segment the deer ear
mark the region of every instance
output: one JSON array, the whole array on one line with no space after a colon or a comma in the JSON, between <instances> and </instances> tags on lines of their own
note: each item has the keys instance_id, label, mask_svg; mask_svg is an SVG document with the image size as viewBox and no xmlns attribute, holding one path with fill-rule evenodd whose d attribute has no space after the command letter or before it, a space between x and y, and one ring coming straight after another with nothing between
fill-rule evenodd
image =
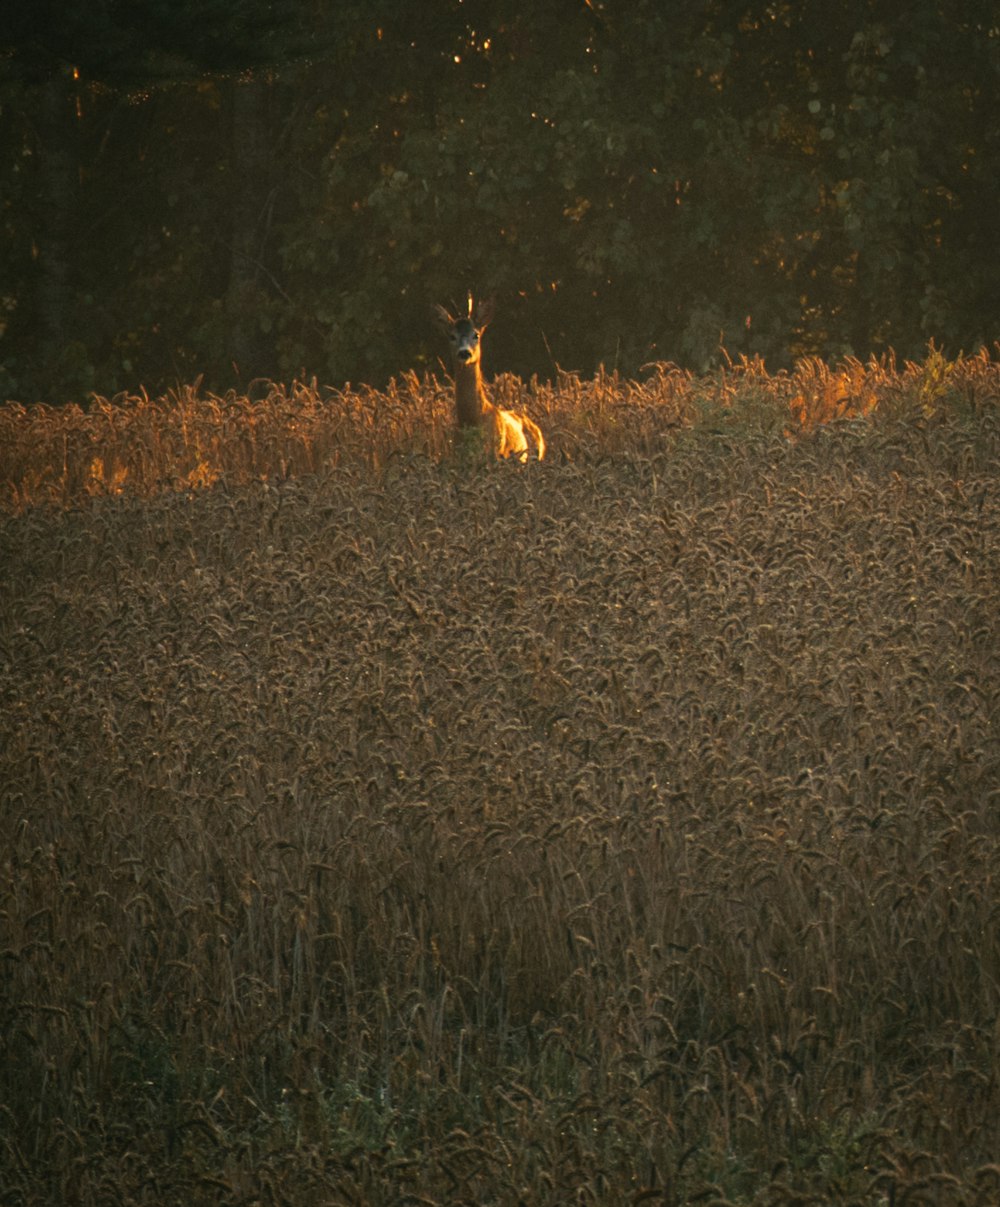
<instances>
[{"instance_id":1,"label":"deer ear","mask_svg":"<svg viewBox=\"0 0 1000 1207\"><path fill-rule=\"evenodd\" d=\"M474 321L479 330L485 329L493 319L495 310L495 304L493 298L488 298L478 302L476 306L475 317Z\"/></svg>"},{"instance_id":2,"label":"deer ear","mask_svg":"<svg viewBox=\"0 0 1000 1207\"><path fill-rule=\"evenodd\" d=\"M437 324L444 332L449 332L454 325L455 321L444 307L440 305L434 305L431 310Z\"/></svg>"}]
</instances>

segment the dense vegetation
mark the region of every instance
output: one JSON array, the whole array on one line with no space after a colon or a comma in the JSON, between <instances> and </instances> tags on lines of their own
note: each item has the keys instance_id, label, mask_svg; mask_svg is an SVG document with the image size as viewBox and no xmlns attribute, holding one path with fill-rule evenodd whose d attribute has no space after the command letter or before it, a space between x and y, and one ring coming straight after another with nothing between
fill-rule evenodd
<instances>
[{"instance_id":1,"label":"dense vegetation","mask_svg":"<svg viewBox=\"0 0 1000 1207\"><path fill-rule=\"evenodd\" d=\"M100 0L77 7L42 0L8 7L0 26L0 214L6 247L0 310L0 394L25 401L148 388L156 393L204 375L209 389L247 388L254 377L382 384L406 367L428 368L437 351L426 311L472 288L499 298L493 362L527 377L561 367L592 374L600 363L631 376L652 359L703 369L725 348L787 368L802 354L919 356L931 337L952 356L997 339L1000 307L995 184L1000 172L995 104L1000 73L1000 34L992 1L866 0L854 4L569 0L532 6L503 0L415 5L365 0L244 0L224 5L192 0Z\"/></svg>"},{"instance_id":2,"label":"dense vegetation","mask_svg":"<svg viewBox=\"0 0 1000 1207\"><path fill-rule=\"evenodd\" d=\"M445 394L432 378L359 392L269 388L256 397L116 398L84 408L4 408L0 454L0 1112L4 1204L327 1204L925 1203L985 1207L1000 1197L998 1056L1000 985L1000 368L985 357L951 363L933 352L920 365L808 363L776 377L749 361L700 379L660 365L644 380L563 378L556 388L506 378L497 386L544 425L552 453L543 464L477 466L449 453Z\"/></svg>"}]
</instances>

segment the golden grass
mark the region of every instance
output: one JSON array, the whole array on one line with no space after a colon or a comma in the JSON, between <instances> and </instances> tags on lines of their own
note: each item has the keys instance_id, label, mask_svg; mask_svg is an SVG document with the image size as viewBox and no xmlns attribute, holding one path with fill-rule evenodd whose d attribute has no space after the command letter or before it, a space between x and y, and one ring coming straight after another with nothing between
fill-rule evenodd
<instances>
[{"instance_id":1,"label":"golden grass","mask_svg":"<svg viewBox=\"0 0 1000 1207\"><path fill-rule=\"evenodd\" d=\"M0 521L0 1149L4 1203L103 1204L993 1203L1000 1193L1000 898L1000 535L998 367L984 357L949 364L931 354L923 365L808 366L772 378L751 361L702 380L662 365L642 383L564 376L551 387L500 378L495 393L540 420L553 448L545 464L468 466L448 457L447 390L408 378L386 392L271 388L265 399L120 399L70 411L10 408L0 415L5 516Z\"/></svg>"},{"instance_id":2,"label":"golden grass","mask_svg":"<svg viewBox=\"0 0 1000 1207\"><path fill-rule=\"evenodd\" d=\"M383 391L260 382L253 396L204 396L190 386L153 400L143 395L96 396L85 406L0 406L0 509L16 511L41 503L69 506L99 495L151 497L165 490L198 489L224 480L230 488L348 465L377 470L415 455L440 459L452 445L453 401L449 385L410 372ZM494 404L540 419L556 455L563 461L626 451L648 454L670 446L678 430L727 430L747 434L780 430L790 439L838 420L896 418L902 413L929 420L940 405L973 413L996 407L999 369L986 353L948 363L932 346L926 361L898 371L890 358L863 364L851 359L832 369L818 360L801 361L793 373L768 374L760 361L743 359L708 377L698 378L665 362L648 366L645 381L629 381L603 371L590 381L561 371L553 384L501 375L490 388Z\"/></svg>"}]
</instances>

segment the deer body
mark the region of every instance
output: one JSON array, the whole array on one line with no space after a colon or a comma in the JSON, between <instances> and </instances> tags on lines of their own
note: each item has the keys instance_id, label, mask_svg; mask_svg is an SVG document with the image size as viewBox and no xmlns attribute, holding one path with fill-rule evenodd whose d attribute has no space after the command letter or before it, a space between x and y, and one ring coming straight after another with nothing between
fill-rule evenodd
<instances>
[{"instance_id":1,"label":"deer body","mask_svg":"<svg viewBox=\"0 0 1000 1207\"><path fill-rule=\"evenodd\" d=\"M454 318L441 306L435 308L438 322L451 342L455 388L456 420L460 433L478 430L484 434L490 449L497 456L527 461L533 442L539 461L545 456L545 441L540 429L526 416L496 407L488 401L483 382L481 364L481 336L492 316L492 305L481 303L473 316L472 298L470 293L468 311L465 317Z\"/></svg>"}]
</instances>

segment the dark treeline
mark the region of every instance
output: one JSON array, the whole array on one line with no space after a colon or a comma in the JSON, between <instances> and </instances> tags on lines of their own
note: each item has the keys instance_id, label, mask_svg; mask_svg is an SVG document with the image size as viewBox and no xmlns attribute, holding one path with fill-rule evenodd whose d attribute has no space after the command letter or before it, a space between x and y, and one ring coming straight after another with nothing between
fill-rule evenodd
<instances>
[{"instance_id":1,"label":"dark treeline","mask_svg":"<svg viewBox=\"0 0 1000 1207\"><path fill-rule=\"evenodd\" d=\"M530 6L514 0L445 0L409 5L390 0L93 0L88 4L5 2L0 17L0 204L4 241L0 297L0 393L6 398L54 400L145 385L150 391L204 377L217 390L259 377L378 382L439 355L429 304L458 301L469 286L498 300L487 371L551 372L555 364L588 372L602 362L631 373L654 358L703 369L720 351L763 355L774 368L803 353L918 356L932 338L950 353L999 338L1000 29L992 0L855 0L848 4L564 0Z\"/></svg>"}]
</instances>

